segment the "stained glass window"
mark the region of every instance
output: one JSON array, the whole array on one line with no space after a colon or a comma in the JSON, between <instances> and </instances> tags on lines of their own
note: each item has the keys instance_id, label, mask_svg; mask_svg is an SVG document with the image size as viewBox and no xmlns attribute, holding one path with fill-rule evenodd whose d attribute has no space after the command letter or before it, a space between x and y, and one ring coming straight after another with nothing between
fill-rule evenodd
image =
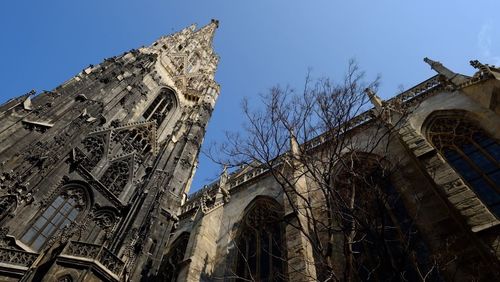
<instances>
[{"instance_id":1,"label":"stained glass window","mask_svg":"<svg viewBox=\"0 0 500 282\"><path fill-rule=\"evenodd\" d=\"M434 119L429 126L428 134L429 140L474 191L477 195L489 208L497 217L500 217L500 146L497 140L492 138L472 121L462 118L439 117Z\"/></svg>"},{"instance_id":2,"label":"stained glass window","mask_svg":"<svg viewBox=\"0 0 500 282\"><path fill-rule=\"evenodd\" d=\"M74 222L80 212L81 209L77 207L77 201L71 197L60 195L49 206L38 218L35 222L22 237L21 241L36 251L40 250L49 238L54 235L55 232Z\"/></svg>"},{"instance_id":3,"label":"stained glass window","mask_svg":"<svg viewBox=\"0 0 500 282\"><path fill-rule=\"evenodd\" d=\"M282 219L282 210L280 206L272 200L263 198L255 201L241 222L241 226L240 235L237 241L236 250L238 254L235 267L236 281L286 281L285 270L286 257L284 250L284 242L283 238L284 234Z\"/></svg>"}]
</instances>

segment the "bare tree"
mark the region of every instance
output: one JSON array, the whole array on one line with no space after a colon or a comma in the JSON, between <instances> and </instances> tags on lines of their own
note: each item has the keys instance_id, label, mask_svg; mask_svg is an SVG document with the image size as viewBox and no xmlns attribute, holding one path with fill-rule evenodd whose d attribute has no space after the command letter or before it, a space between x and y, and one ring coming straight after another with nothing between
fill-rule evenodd
<instances>
[{"instance_id":1,"label":"bare tree","mask_svg":"<svg viewBox=\"0 0 500 282\"><path fill-rule=\"evenodd\" d=\"M350 61L345 76L338 82L325 78L314 80L307 74L303 91L297 91L291 88L273 87L267 94L261 95L262 109L253 110L246 99L242 102L242 108L247 120L243 132L227 133L226 143L213 146L206 153L214 161L232 167L250 166L267 169L282 189L287 206L295 215L294 220L287 220L286 224L299 231L307 240L313 252L309 262L315 265L317 279L325 281L377 280L382 281L422 281L436 277L434 264L429 258L411 218L407 213L397 191L391 184L391 178L397 166L397 160L389 160L385 157L395 130L408 114L400 110L391 110L391 106L397 107L397 101L390 105L384 105L375 94L379 83L379 77L366 83L364 74L354 61ZM374 110L368 110L370 100L379 107Z\"/></svg>"}]
</instances>

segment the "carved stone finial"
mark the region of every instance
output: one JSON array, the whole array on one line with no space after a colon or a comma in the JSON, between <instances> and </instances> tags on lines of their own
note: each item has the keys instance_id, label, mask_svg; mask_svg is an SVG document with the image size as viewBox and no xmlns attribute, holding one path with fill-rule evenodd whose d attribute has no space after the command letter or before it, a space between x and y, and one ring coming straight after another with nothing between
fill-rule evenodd
<instances>
[{"instance_id":1,"label":"carved stone finial","mask_svg":"<svg viewBox=\"0 0 500 282\"><path fill-rule=\"evenodd\" d=\"M294 129L290 130L290 146L291 152L293 156L297 157L300 155L300 151L299 146L300 146L298 142L295 134L293 130Z\"/></svg>"},{"instance_id":2,"label":"carved stone finial","mask_svg":"<svg viewBox=\"0 0 500 282\"><path fill-rule=\"evenodd\" d=\"M211 23L214 23L217 29L219 26L219 20L215 19L211 19Z\"/></svg>"},{"instance_id":3,"label":"carved stone finial","mask_svg":"<svg viewBox=\"0 0 500 282\"><path fill-rule=\"evenodd\" d=\"M454 72L447 68L441 63L437 61L432 60L425 56L424 61L425 62L431 66L431 68L439 74L443 76L450 82L455 85L459 85L467 80L462 76Z\"/></svg>"},{"instance_id":4,"label":"carved stone finial","mask_svg":"<svg viewBox=\"0 0 500 282\"><path fill-rule=\"evenodd\" d=\"M32 105L31 99L29 95L28 95L26 99L25 99L23 103L23 107L24 109L29 111L33 110Z\"/></svg>"},{"instance_id":5,"label":"carved stone finial","mask_svg":"<svg viewBox=\"0 0 500 282\"><path fill-rule=\"evenodd\" d=\"M371 102L377 110L380 110L383 106L382 100L381 99L372 89L368 88L364 90L365 93L369 98Z\"/></svg>"},{"instance_id":6,"label":"carved stone finial","mask_svg":"<svg viewBox=\"0 0 500 282\"><path fill-rule=\"evenodd\" d=\"M476 69L477 69L484 75L491 75L492 73L492 72L489 66L485 64L483 64L477 60L471 60L470 63L470 65Z\"/></svg>"}]
</instances>

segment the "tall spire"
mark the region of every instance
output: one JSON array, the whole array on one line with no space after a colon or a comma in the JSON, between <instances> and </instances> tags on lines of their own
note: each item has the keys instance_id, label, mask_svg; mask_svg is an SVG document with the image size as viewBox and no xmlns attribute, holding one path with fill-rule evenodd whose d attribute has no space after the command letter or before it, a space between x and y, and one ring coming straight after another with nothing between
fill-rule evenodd
<instances>
[{"instance_id":1,"label":"tall spire","mask_svg":"<svg viewBox=\"0 0 500 282\"><path fill-rule=\"evenodd\" d=\"M215 73L219 59L213 48L212 43L215 33L219 23L217 20L212 20L209 24L197 29L195 23L171 35L162 37L146 48L146 52L150 52L158 54L162 63L162 67L166 69L169 73L173 75L175 90L182 94L188 101L195 102L206 93L210 93L210 96L218 95L219 91L219 86L215 81Z\"/></svg>"},{"instance_id":2,"label":"tall spire","mask_svg":"<svg viewBox=\"0 0 500 282\"><path fill-rule=\"evenodd\" d=\"M212 19L210 23L201 28L197 31L195 32L195 36L199 38L201 44L206 44L207 46L211 46L212 44L215 33L215 31L218 27L219 25L219 21L215 19Z\"/></svg>"}]
</instances>

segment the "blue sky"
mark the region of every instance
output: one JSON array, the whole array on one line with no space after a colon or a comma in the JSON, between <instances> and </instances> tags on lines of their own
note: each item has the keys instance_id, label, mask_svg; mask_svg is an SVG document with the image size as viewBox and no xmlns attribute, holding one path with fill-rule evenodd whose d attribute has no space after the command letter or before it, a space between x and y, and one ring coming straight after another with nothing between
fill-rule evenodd
<instances>
[{"instance_id":1,"label":"blue sky","mask_svg":"<svg viewBox=\"0 0 500 282\"><path fill-rule=\"evenodd\" d=\"M162 35L177 31L192 23L207 24L212 17L221 20L215 41L215 48L221 59L216 78L223 89L208 129L205 144L223 139L225 130L238 130L243 122L239 105L243 96L251 98L277 84L301 88L308 68L312 68L314 76L340 76L350 58L355 58L371 79L381 73L382 83L379 94L383 99L393 96L401 85L407 88L435 74L422 60L426 56L441 62L456 72L472 75L473 71L467 61L477 59L485 63L500 65L500 1L474 1L457 0L441 1L363 1L359 0L345 1L322 0L308 1L278 0L227 1L105 0L69 1L65 0L29 1L3 1L0 5L0 49L2 56L0 102L34 89L38 91L49 90L73 76L86 66L98 63L103 59L143 45L148 45ZM216 178L221 169L202 156L192 191Z\"/></svg>"}]
</instances>

